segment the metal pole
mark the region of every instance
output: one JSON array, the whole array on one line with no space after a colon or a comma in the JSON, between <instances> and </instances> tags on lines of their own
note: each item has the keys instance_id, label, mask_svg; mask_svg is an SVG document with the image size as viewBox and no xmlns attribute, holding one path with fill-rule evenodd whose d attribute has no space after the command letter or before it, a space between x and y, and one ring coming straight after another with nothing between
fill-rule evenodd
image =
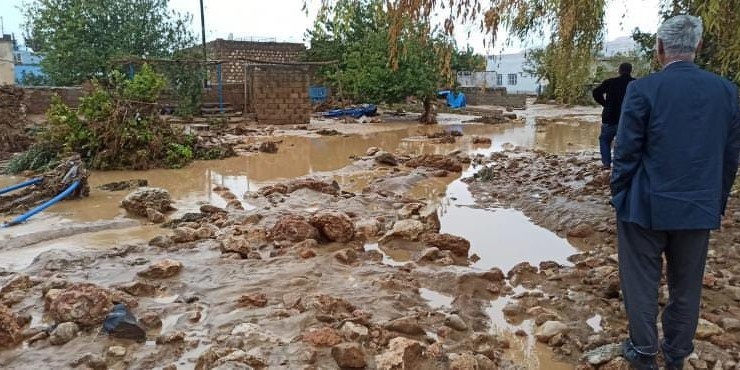
<instances>
[{"instance_id":1,"label":"metal pole","mask_svg":"<svg viewBox=\"0 0 740 370\"><path fill-rule=\"evenodd\" d=\"M200 9L201 21L202 35L202 39L203 57L204 63L207 62L206 36L205 25L203 0L200 0ZM206 69L204 64L204 87L207 87L208 83L207 73L205 73Z\"/></svg>"}]
</instances>

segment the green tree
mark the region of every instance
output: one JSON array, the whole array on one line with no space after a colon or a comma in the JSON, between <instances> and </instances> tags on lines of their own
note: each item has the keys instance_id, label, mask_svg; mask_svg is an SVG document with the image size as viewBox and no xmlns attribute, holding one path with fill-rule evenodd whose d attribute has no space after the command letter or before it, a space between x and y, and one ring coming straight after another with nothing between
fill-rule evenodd
<instances>
[{"instance_id":1,"label":"green tree","mask_svg":"<svg viewBox=\"0 0 740 370\"><path fill-rule=\"evenodd\" d=\"M104 78L111 70L121 67L112 62L115 58L127 56L144 57L169 57L176 51L192 45L194 38L187 26L190 21L190 16L169 10L168 6L169 0L32 0L24 5L26 43L36 51L44 53L46 58L40 63L53 84L68 85L78 84L91 78Z\"/></svg>"},{"instance_id":2,"label":"green tree","mask_svg":"<svg viewBox=\"0 0 740 370\"><path fill-rule=\"evenodd\" d=\"M486 60L484 56L479 54L475 54L473 48L468 45L465 49L456 49L452 56L450 63L451 70L455 72L464 71L469 71L476 72L485 71L486 67Z\"/></svg>"},{"instance_id":3,"label":"green tree","mask_svg":"<svg viewBox=\"0 0 740 370\"><path fill-rule=\"evenodd\" d=\"M321 69L321 74L332 86L339 97L362 103L397 103L412 95L425 99L425 113L421 119L429 124L434 121L431 103L439 87L451 81L449 62L454 46L442 33L430 28L429 23L407 21L400 35L390 37L391 18L380 0L341 0L319 14L312 29L306 33L312 45L307 54L308 60L336 60L339 64ZM394 59L390 56L394 49L398 51Z\"/></svg>"}]
</instances>

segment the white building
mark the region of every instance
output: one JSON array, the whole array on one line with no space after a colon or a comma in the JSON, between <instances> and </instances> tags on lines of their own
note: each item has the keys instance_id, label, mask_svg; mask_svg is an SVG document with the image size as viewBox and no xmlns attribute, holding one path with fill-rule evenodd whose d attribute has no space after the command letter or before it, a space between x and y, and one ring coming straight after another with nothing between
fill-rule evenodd
<instances>
[{"instance_id":1,"label":"white building","mask_svg":"<svg viewBox=\"0 0 740 370\"><path fill-rule=\"evenodd\" d=\"M526 59L525 53L516 53L514 54L509 54L491 55L487 56L487 71L492 71L496 73L496 86L502 87L506 87L508 94L537 94L540 84L537 80L537 77L529 74L524 71L524 66Z\"/></svg>"}]
</instances>

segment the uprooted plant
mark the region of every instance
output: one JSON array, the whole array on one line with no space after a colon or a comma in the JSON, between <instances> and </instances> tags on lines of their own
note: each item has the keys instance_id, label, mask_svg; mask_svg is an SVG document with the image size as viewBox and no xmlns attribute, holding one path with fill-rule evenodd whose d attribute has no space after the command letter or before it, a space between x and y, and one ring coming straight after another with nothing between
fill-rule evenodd
<instances>
[{"instance_id":1,"label":"uprooted plant","mask_svg":"<svg viewBox=\"0 0 740 370\"><path fill-rule=\"evenodd\" d=\"M161 119L157 102L166 85L165 78L151 69L148 65L144 65L139 73L131 79L126 79L124 75L115 71L109 76L105 86L96 82L92 91L80 99L80 104L76 111L55 98L47 113L48 129L40 134L40 146L56 148L59 153L79 153L92 169L145 169L157 167L180 168L194 159L203 157L197 145L197 141L175 130ZM205 155L211 159L214 155L210 149ZM16 170L26 170L21 166L16 166ZM27 162L36 163L26 158Z\"/></svg>"}]
</instances>

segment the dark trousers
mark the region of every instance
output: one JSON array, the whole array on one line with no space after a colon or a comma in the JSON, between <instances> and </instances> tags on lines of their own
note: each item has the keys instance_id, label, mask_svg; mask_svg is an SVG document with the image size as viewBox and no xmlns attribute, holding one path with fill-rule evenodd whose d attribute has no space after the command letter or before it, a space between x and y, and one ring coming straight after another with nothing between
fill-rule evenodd
<instances>
[{"instance_id":1,"label":"dark trousers","mask_svg":"<svg viewBox=\"0 0 740 370\"><path fill-rule=\"evenodd\" d=\"M612 144L616 135L618 126L617 124L602 124L601 128L601 132L599 137L600 149L602 164L606 167L610 167L612 160Z\"/></svg>"},{"instance_id":2,"label":"dark trousers","mask_svg":"<svg viewBox=\"0 0 740 370\"><path fill-rule=\"evenodd\" d=\"M693 351L693 338L698 324L703 276L707 253L709 234L709 230L657 231L645 229L634 223L618 221L618 253L620 278L629 325L630 339L632 347L641 354L650 356L657 354L659 347L657 328L658 304L658 292L662 273L663 255L665 255L669 293L669 301L662 314L664 340L661 346L666 359L671 362L680 362Z\"/></svg>"}]
</instances>

